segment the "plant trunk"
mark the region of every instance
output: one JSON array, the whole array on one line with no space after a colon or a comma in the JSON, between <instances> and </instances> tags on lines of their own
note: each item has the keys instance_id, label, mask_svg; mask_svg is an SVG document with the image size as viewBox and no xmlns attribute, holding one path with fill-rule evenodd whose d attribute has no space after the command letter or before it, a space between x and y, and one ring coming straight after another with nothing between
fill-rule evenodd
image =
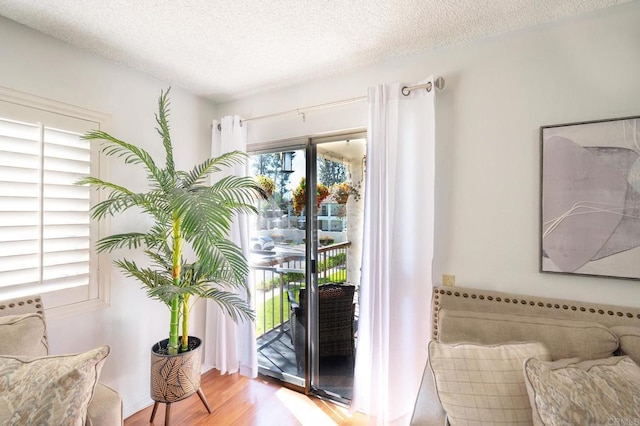
<instances>
[{"instance_id":1,"label":"plant trunk","mask_svg":"<svg viewBox=\"0 0 640 426\"><path fill-rule=\"evenodd\" d=\"M172 277L175 286L180 287L182 250L182 238L180 230L180 218L175 216L173 217L173 247L172 270ZM171 315L168 348L170 354L177 354L178 350L178 335L180 311L181 307L180 303L180 299L178 295L173 297L171 304Z\"/></svg>"},{"instance_id":2,"label":"plant trunk","mask_svg":"<svg viewBox=\"0 0 640 426\"><path fill-rule=\"evenodd\" d=\"M188 349L188 339L189 323L190 315L189 294L186 294L182 302L182 316L183 314L182 323L181 350L186 352Z\"/></svg>"},{"instance_id":3,"label":"plant trunk","mask_svg":"<svg viewBox=\"0 0 640 426\"><path fill-rule=\"evenodd\" d=\"M168 348L169 354L174 355L178 353L178 331L179 327L180 307L180 303L179 298L176 294L171 302L171 313L170 324L169 337Z\"/></svg>"}]
</instances>

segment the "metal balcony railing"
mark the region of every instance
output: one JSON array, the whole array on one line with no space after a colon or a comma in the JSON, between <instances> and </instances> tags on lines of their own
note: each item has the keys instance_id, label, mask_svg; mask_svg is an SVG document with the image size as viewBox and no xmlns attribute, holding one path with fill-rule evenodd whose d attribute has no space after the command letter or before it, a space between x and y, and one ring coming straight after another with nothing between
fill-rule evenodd
<instances>
[{"instance_id":1,"label":"metal balcony railing","mask_svg":"<svg viewBox=\"0 0 640 426\"><path fill-rule=\"evenodd\" d=\"M287 295L288 291L305 286L305 256L295 253L285 254L264 259L251 265L250 270L251 278L255 289L256 325L257 338L268 332L282 326L289 318L290 308ZM347 250L352 242L346 242L324 246L318 249L318 284L329 282L348 282L347 267L348 263Z\"/></svg>"}]
</instances>

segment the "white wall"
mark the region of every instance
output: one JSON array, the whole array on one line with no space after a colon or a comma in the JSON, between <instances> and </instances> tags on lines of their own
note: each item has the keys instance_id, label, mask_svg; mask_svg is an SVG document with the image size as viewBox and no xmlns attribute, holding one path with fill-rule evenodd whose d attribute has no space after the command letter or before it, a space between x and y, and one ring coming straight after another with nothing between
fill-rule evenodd
<instances>
[{"instance_id":1,"label":"white wall","mask_svg":"<svg viewBox=\"0 0 640 426\"><path fill-rule=\"evenodd\" d=\"M543 125L640 115L640 2L633 2L583 16L472 43L437 50L390 61L339 77L260 95L218 106L221 114L239 114L247 118L365 95L368 86L399 81L411 84L432 74L444 76L447 88L437 95L436 239L435 243L434 280L441 283L441 273L456 274L457 285L625 305L640 306L640 282L635 281L543 274L538 273L539 157L539 127ZM249 122L249 139L254 143L309 134L366 126L366 108L364 102L334 109L307 113L305 122L296 116Z\"/></svg>"},{"instance_id":2,"label":"white wall","mask_svg":"<svg viewBox=\"0 0 640 426\"><path fill-rule=\"evenodd\" d=\"M0 86L110 114L112 118L110 132L121 139L138 144L164 160L161 141L155 130L154 114L160 90L168 87L169 83L156 80L74 48L0 17ZM112 350L101 375L102 381L118 390L123 396L126 417L152 402L149 397L149 352L153 343L168 336L169 312L161 303L148 300L144 292L134 280L126 280L112 268L111 279L111 307L65 319L49 318L47 322L51 353L64 353L82 351L104 344L110 345ZM171 93L171 129L178 168L188 168L210 155L210 122L214 115L213 105L174 86ZM142 178L142 174L130 173L130 168L114 161L111 170L111 180L128 185ZM132 228L141 219L135 215L126 220L112 220L112 231L117 232ZM193 334L202 336L204 325L203 312L195 312Z\"/></svg>"}]
</instances>

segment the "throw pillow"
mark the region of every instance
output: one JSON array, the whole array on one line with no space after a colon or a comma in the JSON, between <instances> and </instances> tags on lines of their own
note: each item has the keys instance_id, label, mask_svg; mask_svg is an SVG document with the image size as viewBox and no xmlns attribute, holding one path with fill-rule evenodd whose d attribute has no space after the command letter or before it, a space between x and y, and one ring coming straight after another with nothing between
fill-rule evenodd
<instances>
[{"instance_id":1,"label":"throw pillow","mask_svg":"<svg viewBox=\"0 0 640 426\"><path fill-rule=\"evenodd\" d=\"M46 332L45 324L42 315L35 313L27 314L0 316L0 355L31 356L40 356L47 355L48 349L45 336Z\"/></svg>"},{"instance_id":2,"label":"throw pillow","mask_svg":"<svg viewBox=\"0 0 640 426\"><path fill-rule=\"evenodd\" d=\"M640 327L628 326L613 326L609 328L619 337L619 348L621 353L618 355L625 355L630 357L636 364L640 364Z\"/></svg>"},{"instance_id":3,"label":"throw pillow","mask_svg":"<svg viewBox=\"0 0 640 426\"><path fill-rule=\"evenodd\" d=\"M548 362L532 359L526 360L524 367L527 388L531 402L534 425L548 426L574 424L578 425L602 425L611 424L615 420L622 423L640 419L640 390L637 385L640 381L640 367L627 356L596 360L580 361L573 359Z\"/></svg>"},{"instance_id":4,"label":"throw pillow","mask_svg":"<svg viewBox=\"0 0 640 426\"><path fill-rule=\"evenodd\" d=\"M75 355L47 356L38 358L6 356L0 356L0 425L49 425L80 426L84 425L89 404L103 364L110 351L109 346L103 346L84 353Z\"/></svg>"},{"instance_id":5,"label":"throw pillow","mask_svg":"<svg viewBox=\"0 0 640 426\"><path fill-rule=\"evenodd\" d=\"M609 328L595 322L570 320L542 317L538 317L487 312L459 311L447 309L441 309L438 316L438 329L439 341L446 343L455 343L462 342L489 345L507 342L520 342L524 341L541 342L548 349L552 359L563 359L573 357L579 357L583 359L600 359L612 356L619 345L618 338Z\"/></svg>"},{"instance_id":6,"label":"throw pillow","mask_svg":"<svg viewBox=\"0 0 640 426\"><path fill-rule=\"evenodd\" d=\"M534 357L550 361L550 355L542 343L517 343L488 346L472 344L460 344L452 345L431 341L429 345L429 363L434 375L437 394L451 424L456 425L532 425L531 408L523 374L523 363L527 358Z\"/></svg>"}]
</instances>

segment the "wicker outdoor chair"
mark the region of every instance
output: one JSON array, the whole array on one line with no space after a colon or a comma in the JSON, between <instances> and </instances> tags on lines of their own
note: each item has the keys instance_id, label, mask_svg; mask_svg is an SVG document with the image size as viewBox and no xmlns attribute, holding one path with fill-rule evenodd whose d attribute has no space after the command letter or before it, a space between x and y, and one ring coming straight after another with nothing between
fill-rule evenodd
<instances>
[{"instance_id":1,"label":"wicker outdoor chair","mask_svg":"<svg viewBox=\"0 0 640 426\"><path fill-rule=\"evenodd\" d=\"M355 353L354 338L354 301L355 285L326 284L319 287L318 292L318 313L319 317L318 354L319 358L334 356L345 356L353 358ZM306 309L305 310L306 289L302 288L299 292L298 298L296 301L294 290L289 290L289 299L291 307L290 324L291 341L294 346L299 374L304 370Z\"/></svg>"}]
</instances>

